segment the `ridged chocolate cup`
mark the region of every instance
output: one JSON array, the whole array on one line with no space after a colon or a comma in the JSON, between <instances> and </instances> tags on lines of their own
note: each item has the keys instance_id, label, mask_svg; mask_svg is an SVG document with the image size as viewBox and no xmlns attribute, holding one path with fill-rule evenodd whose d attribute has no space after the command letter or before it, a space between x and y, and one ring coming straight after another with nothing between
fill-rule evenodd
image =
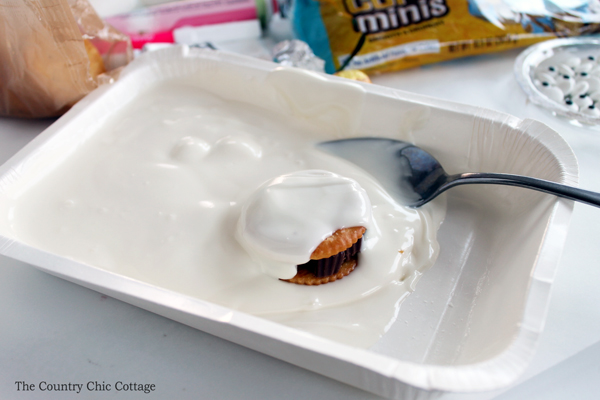
<instances>
[{"instance_id":1,"label":"ridged chocolate cup","mask_svg":"<svg viewBox=\"0 0 600 400\"><path fill-rule=\"evenodd\" d=\"M354 257L359 253L361 248L362 238L359 238L357 242L347 249L327 258L316 260L311 260L304 264L298 265L298 270L305 270L313 274L318 278L333 275L339 272L341 266L345 261Z\"/></svg>"}]
</instances>

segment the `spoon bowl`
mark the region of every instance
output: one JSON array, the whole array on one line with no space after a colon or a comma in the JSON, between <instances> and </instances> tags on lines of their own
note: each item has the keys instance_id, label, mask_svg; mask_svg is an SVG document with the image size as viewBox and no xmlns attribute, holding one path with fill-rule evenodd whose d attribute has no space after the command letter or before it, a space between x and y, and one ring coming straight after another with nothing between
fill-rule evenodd
<instances>
[{"instance_id":1,"label":"spoon bowl","mask_svg":"<svg viewBox=\"0 0 600 400\"><path fill-rule=\"evenodd\" d=\"M386 138L362 137L322 142L318 144L319 148L329 153L350 161L375 177L394 199L400 204L412 207L420 207L450 188L466 184L495 184L521 187L535 190L595 206L600 208L600 194L545 180L519 175L496 173L464 173L448 175L435 157L419 147L407 142Z\"/></svg>"}]
</instances>

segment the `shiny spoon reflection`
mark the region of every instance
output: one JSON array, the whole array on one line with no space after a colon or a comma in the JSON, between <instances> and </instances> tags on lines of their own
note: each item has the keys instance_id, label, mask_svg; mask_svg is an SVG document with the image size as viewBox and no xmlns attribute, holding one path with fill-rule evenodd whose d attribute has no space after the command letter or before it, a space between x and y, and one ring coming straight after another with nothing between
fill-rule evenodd
<instances>
[{"instance_id":1,"label":"shiny spoon reflection","mask_svg":"<svg viewBox=\"0 0 600 400\"><path fill-rule=\"evenodd\" d=\"M518 175L497 173L465 173L448 175L440 164L433 156L422 149L410 143L386 138L364 137L337 140L319 143L318 148L354 163L375 177L397 202L406 206L419 207L429 202L448 189L465 184L493 184L515 186L532 189L594 206L600 207L600 194L545 180Z\"/></svg>"}]
</instances>

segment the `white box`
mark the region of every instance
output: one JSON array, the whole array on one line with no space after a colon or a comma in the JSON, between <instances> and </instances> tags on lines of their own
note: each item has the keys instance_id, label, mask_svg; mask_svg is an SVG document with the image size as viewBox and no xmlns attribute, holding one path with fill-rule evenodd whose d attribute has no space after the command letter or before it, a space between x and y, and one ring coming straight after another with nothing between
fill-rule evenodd
<instances>
[{"instance_id":1,"label":"white box","mask_svg":"<svg viewBox=\"0 0 600 400\"><path fill-rule=\"evenodd\" d=\"M0 223L0 253L31 264L44 271L204 331L357 387L394 399L430 398L442 391L474 392L497 389L513 382L530 362L545 320L551 286L563 246L573 206L572 202L514 187L473 186L454 189L447 194L448 214L438 235L441 252L436 264L426 272L401 308L397 319L387 334L368 350L342 345L246 314L46 252L19 242L6 222ZM467 172L500 172L524 174L572 185L577 183L577 164L571 149L557 133L538 122L520 119L496 112L367 84L363 114L357 121L361 135L385 136L412 141L433 153L450 173ZM0 211L5 213L9 186L33 184L46 170L77 150L80 144L116 110L134 99L141 88L176 78L194 80L204 72L218 70L231 75L238 82L260 82L278 65L228 53L179 47L146 54L129 65L114 85L99 87L0 168ZM226 97L234 96L241 101L251 102L256 93L245 89L223 92L207 83L207 89ZM329 76L325 79L343 82L342 78Z\"/></svg>"}]
</instances>

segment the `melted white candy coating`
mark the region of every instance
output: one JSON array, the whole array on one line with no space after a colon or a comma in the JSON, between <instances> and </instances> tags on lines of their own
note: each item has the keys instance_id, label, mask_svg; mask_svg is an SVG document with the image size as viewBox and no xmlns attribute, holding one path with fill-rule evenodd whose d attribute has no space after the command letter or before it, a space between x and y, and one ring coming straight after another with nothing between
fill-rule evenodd
<instances>
[{"instance_id":1,"label":"melted white candy coating","mask_svg":"<svg viewBox=\"0 0 600 400\"><path fill-rule=\"evenodd\" d=\"M256 315L351 345L369 346L383 334L394 320L402 299L414 289L414 284L421 274L433 264L438 254L436 234L446 208L438 201L415 210L398 206L371 176L349 163L315 149L315 143L333 138L337 133L313 129L301 103L289 103L293 116L222 98L184 83L170 82L151 88L137 96L134 102L118 111L71 154L60 153L60 159L50 157L47 166L39 166L45 175L42 180L39 173L26 180L31 186L16 185L5 188L4 195L11 200L2 203L0 228L12 230L9 235L38 248L165 289ZM317 287L290 284L268 276L234 237L242 206L261 184L276 177L308 169L326 170L357 181L370 198L372 216L368 238L364 241L356 270L342 280ZM345 94L340 96L324 81L314 80L314 89L345 100L355 95L357 101L339 102L322 126L347 126L347 115L360 115L361 93L344 85ZM287 72L259 85L273 91L292 90L301 95L304 80ZM205 81L219 87L227 87L229 75ZM314 102L306 102L307 112L315 112ZM256 96L255 104L262 104L261 96Z\"/></svg>"},{"instance_id":2,"label":"melted white candy coating","mask_svg":"<svg viewBox=\"0 0 600 400\"><path fill-rule=\"evenodd\" d=\"M308 170L280 176L263 184L247 201L242 209L237 231L238 240L269 275L282 279L290 279L297 273L296 266L308 262L312 253L319 244L338 229L357 226L369 227L372 212L371 204L365 190L355 181L328 171L316 170Z\"/></svg>"}]
</instances>

